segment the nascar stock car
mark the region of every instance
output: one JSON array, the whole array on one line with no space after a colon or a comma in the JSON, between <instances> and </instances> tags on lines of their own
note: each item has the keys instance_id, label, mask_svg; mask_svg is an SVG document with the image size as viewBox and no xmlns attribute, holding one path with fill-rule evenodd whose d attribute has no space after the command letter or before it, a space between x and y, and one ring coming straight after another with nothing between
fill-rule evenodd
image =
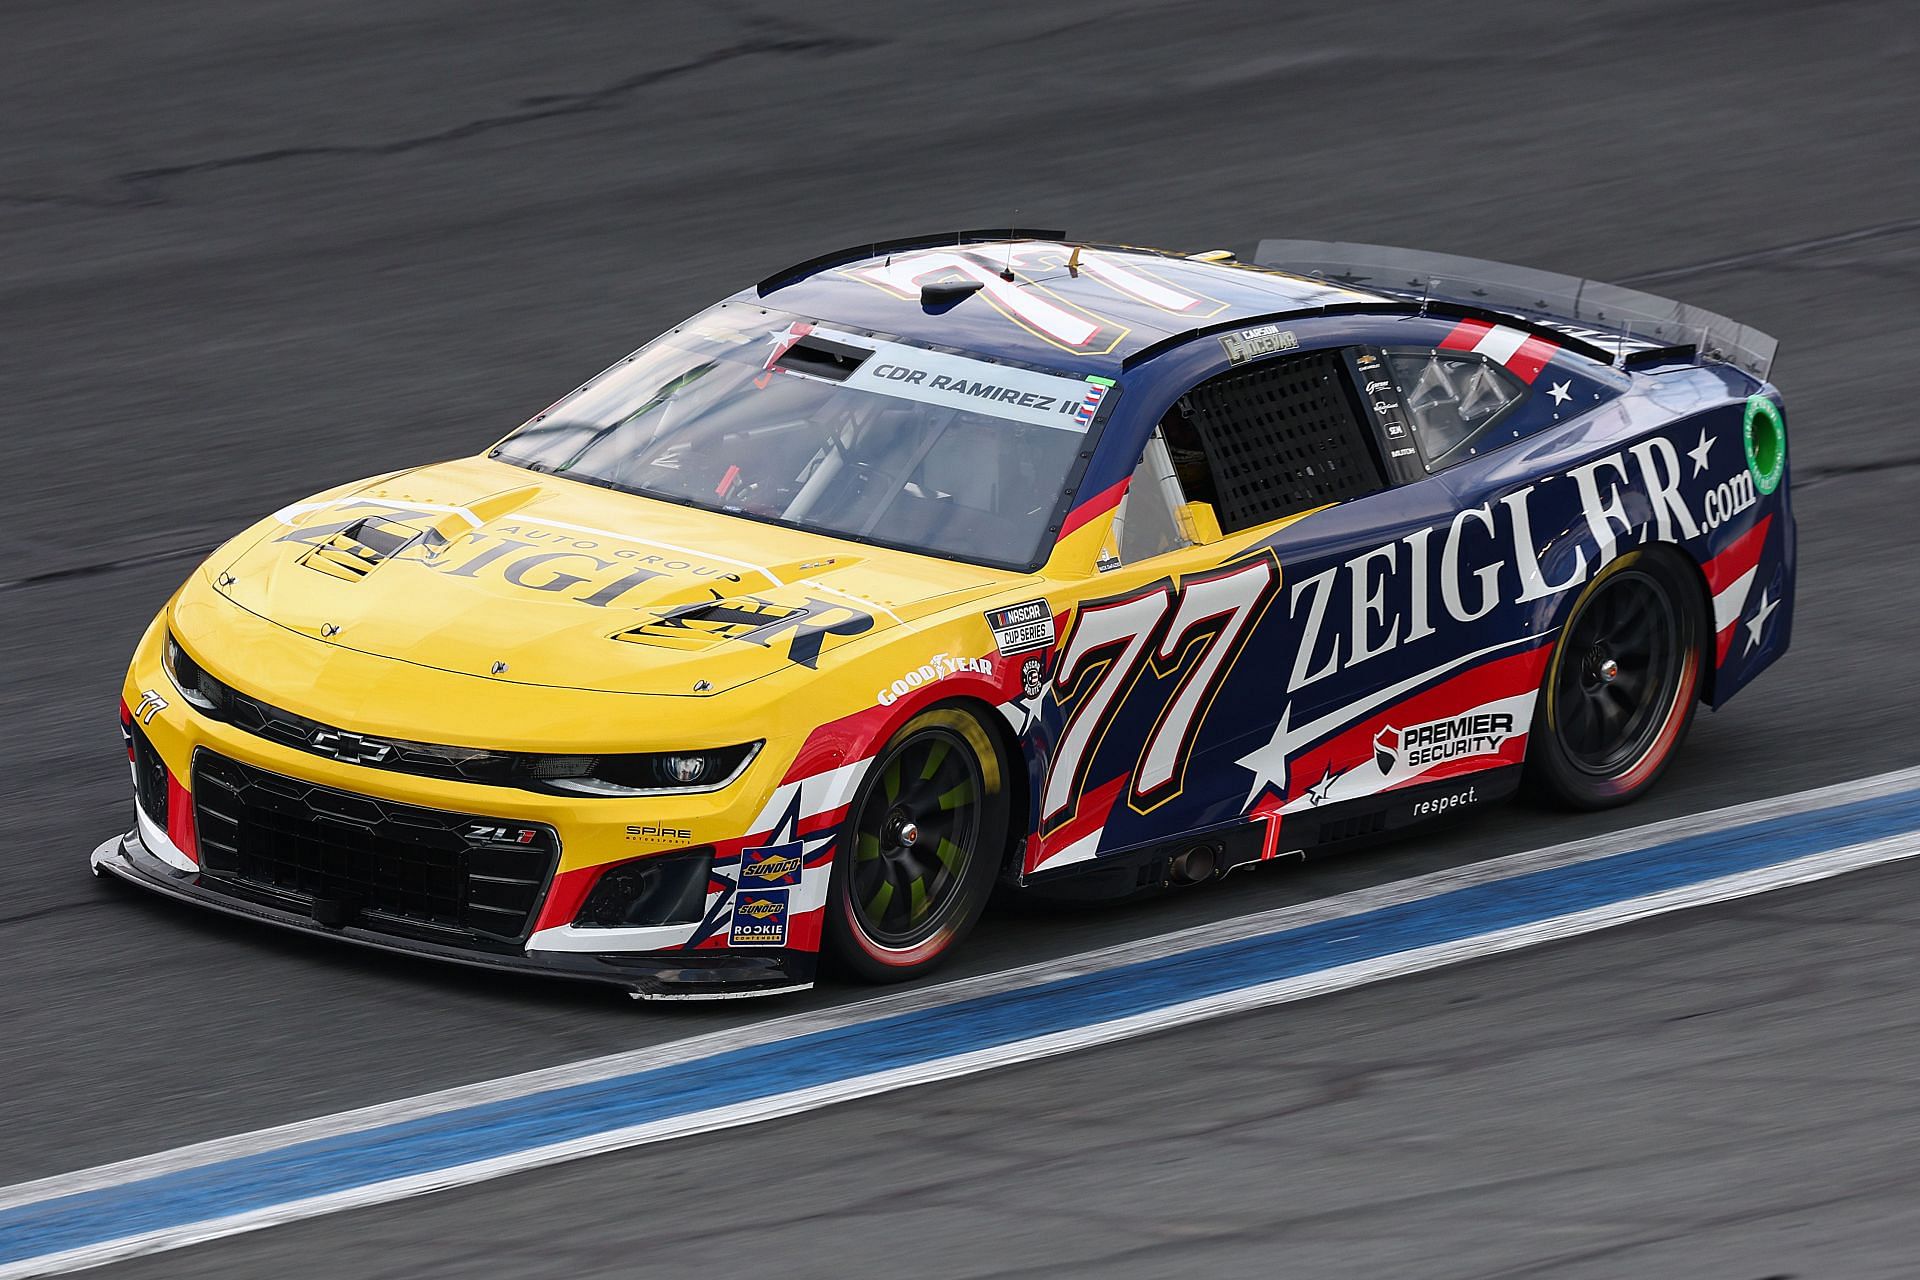
<instances>
[{"instance_id":1,"label":"nascar stock car","mask_svg":"<svg viewBox=\"0 0 1920 1280\"><path fill-rule=\"evenodd\" d=\"M604 979L640 995L752 994L808 985L824 950L855 976L883 981L923 973L965 936L996 886L1114 898L1332 849L1505 796L1524 781L1572 807L1610 806L1644 792L1671 759L1699 704L1723 704L1788 647L1795 571L1782 405L1767 377L1774 341L1719 316L1629 290L1497 264L1362 245L1266 240L1251 260L1066 242L1058 232L952 235L864 247L789 268L682 323L561 399L481 455L350 484L280 510L220 548L178 590L137 646L119 712L132 767L136 827L93 852L93 869L205 906L370 945L503 968Z\"/></svg>"}]
</instances>

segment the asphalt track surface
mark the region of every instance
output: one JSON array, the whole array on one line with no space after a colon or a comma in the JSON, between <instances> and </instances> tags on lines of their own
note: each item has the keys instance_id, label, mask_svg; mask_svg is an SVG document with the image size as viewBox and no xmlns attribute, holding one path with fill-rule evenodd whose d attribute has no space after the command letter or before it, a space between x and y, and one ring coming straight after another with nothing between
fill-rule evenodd
<instances>
[{"instance_id":1,"label":"asphalt track surface","mask_svg":"<svg viewBox=\"0 0 1920 1280\"><path fill-rule=\"evenodd\" d=\"M1802 557L1795 649L1750 693L1697 725L1682 760L1632 812L1583 818L1504 808L1365 857L1258 875L1120 910L1003 912L984 923L953 973L981 972L1479 858L1920 763L1913 542L1920 451L1910 419L1920 340L1920 21L1907 5L1476 5L1471 14L1407 3L1340 10L1072 3L978 8L591 4L73 5L11 4L0 41L0 658L0 1184L764 1017L755 1007L637 1008L602 991L446 972L219 921L95 885L84 855L130 819L112 709L126 652L196 554L267 509L353 477L475 450L624 350L725 291L829 246L1007 221L1196 250L1280 235L1411 244L1632 282L1728 313L1780 337ZM1911 1275L1920 1256L1912 871L1896 867L1157 1038L126 1264L128 1274L592 1275L876 1272L1301 1275ZM784 1010L860 999L859 989L825 987Z\"/></svg>"}]
</instances>

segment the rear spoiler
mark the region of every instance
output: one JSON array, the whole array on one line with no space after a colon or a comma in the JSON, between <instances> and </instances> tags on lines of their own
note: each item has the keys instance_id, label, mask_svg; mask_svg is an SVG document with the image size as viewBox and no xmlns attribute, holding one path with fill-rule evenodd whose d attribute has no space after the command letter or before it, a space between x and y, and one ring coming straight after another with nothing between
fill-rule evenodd
<instances>
[{"instance_id":1,"label":"rear spoiler","mask_svg":"<svg viewBox=\"0 0 1920 1280\"><path fill-rule=\"evenodd\" d=\"M1615 354L1618 364L1639 363L1657 351L1675 358L1695 357L1731 364L1765 381L1778 345L1773 337L1709 311L1625 287L1534 269L1447 254L1363 244L1293 240L1261 240L1252 258L1255 265L1403 298L1429 298L1499 312L1545 325Z\"/></svg>"}]
</instances>

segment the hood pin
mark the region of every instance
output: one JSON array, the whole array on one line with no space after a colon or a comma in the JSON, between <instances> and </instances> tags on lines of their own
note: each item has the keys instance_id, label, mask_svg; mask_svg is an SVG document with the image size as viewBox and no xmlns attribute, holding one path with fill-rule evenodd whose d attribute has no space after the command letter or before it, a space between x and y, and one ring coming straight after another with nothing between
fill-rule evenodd
<instances>
[{"instance_id":1,"label":"hood pin","mask_svg":"<svg viewBox=\"0 0 1920 1280\"><path fill-rule=\"evenodd\" d=\"M322 637L332 637L338 634L340 629L338 625L328 622L322 624L319 630Z\"/></svg>"},{"instance_id":2,"label":"hood pin","mask_svg":"<svg viewBox=\"0 0 1920 1280\"><path fill-rule=\"evenodd\" d=\"M491 674L497 675L505 673L509 670L508 665L505 661L495 660L491 666Z\"/></svg>"}]
</instances>

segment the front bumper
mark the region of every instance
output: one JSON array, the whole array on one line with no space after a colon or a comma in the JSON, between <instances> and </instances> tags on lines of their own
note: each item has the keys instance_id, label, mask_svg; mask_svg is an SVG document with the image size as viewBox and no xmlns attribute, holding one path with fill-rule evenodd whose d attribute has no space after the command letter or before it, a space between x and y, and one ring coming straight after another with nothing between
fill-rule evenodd
<instances>
[{"instance_id":1,"label":"front bumper","mask_svg":"<svg viewBox=\"0 0 1920 1280\"><path fill-rule=\"evenodd\" d=\"M565 796L379 768L318 754L202 714L187 703L161 665L164 614L137 647L122 690L120 716L134 776L136 828L95 855L95 870L228 913L389 950L489 968L608 981L648 996L759 994L808 985L813 978L831 870L831 845L852 775L841 770L787 783L780 775L787 753L764 749L741 777L719 791L635 800ZM552 867L538 887L521 871L459 860L461 882L492 881L487 891L458 891L459 921L412 903L366 901L351 883L338 894L271 877L289 893L259 895L260 878L235 866L235 773L260 776L326 796L332 818L373 808L386 835L408 822L464 823L469 854L497 862L500 842L535 834ZM662 923L587 925L579 915L603 873L652 859L711 856L704 906L692 919L682 909ZM344 713L357 733L361 714L392 709L366 692L388 662L342 651L326 685L352 691L363 709ZM312 865L319 837L311 832L255 823L251 857ZM356 851L354 873L381 876L422 865L389 842ZM434 683L422 675L414 703L469 696L466 676ZM292 644L261 625L242 638L249 653ZM209 802L224 811L213 815L224 830L201 832ZM216 864L201 845L203 834L218 839L223 851ZM447 886L436 881L437 907L447 907ZM429 838L445 853L444 829ZM512 920L503 905L530 912ZM423 917L438 927L412 928ZM403 891L427 891L411 880Z\"/></svg>"},{"instance_id":2,"label":"front bumper","mask_svg":"<svg viewBox=\"0 0 1920 1280\"><path fill-rule=\"evenodd\" d=\"M641 953L541 952L506 946L495 949L447 945L356 927L323 925L311 917L223 892L197 870L180 869L149 851L137 829L102 843L91 853L90 868L96 876L107 875L159 894L239 917L375 949L517 974L585 980L621 986L639 999L718 998L781 994L811 987L817 958L814 952L787 949L747 952L718 950Z\"/></svg>"}]
</instances>

